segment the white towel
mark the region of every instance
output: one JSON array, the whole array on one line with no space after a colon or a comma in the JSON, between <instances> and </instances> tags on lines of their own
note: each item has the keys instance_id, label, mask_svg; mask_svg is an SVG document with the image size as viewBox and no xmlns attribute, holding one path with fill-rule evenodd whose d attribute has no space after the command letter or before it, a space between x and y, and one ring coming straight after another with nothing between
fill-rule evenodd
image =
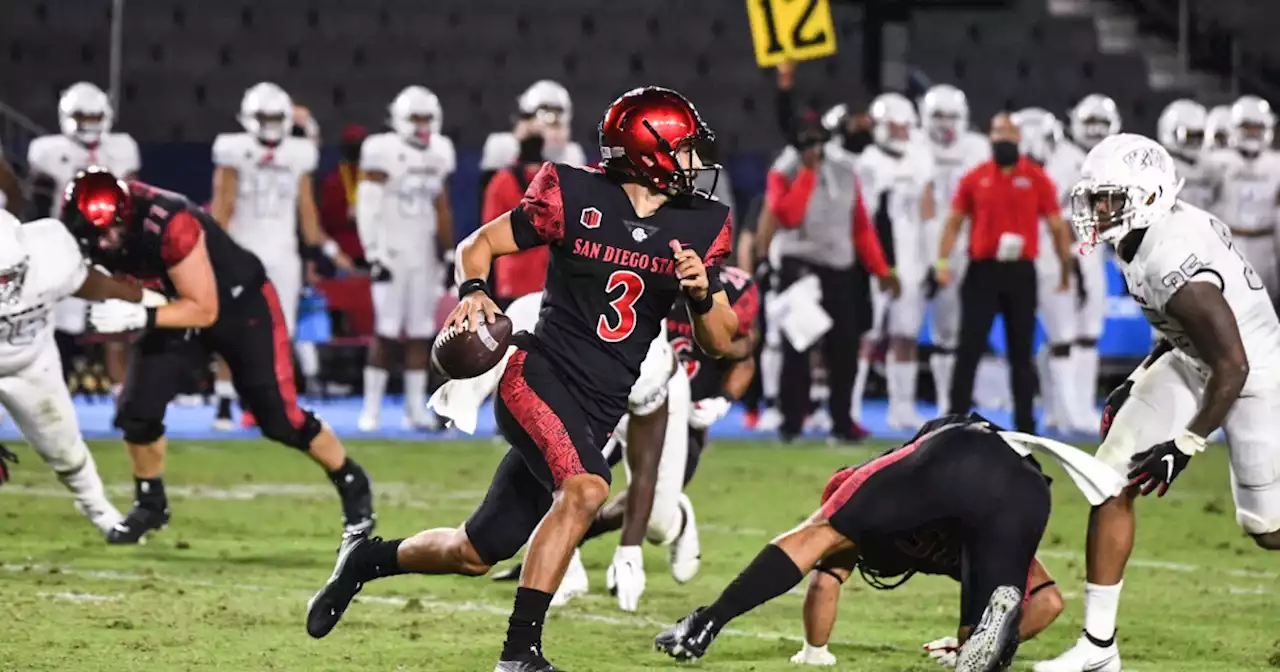
<instances>
[{"instance_id":1,"label":"white towel","mask_svg":"<svg viewBox=\"0 0 1280 672\"><path fill-rule=\"evenodd\" d=\"M1099 506L1108 499L1120 495L1127 485L1126 479L1109 466L1085 452L1059 441L1024 433L1005 431L998 433L1014 451L1024 456L1036 453L1038 457L1047 457L1062 466L1092 506Z\"/></svg>"},{"instance_id":2,"label":"white towel","mask_svg":"<svg viewBox=\"0 0 1280 672\"><path fill-rule=\"evenodd\" d=\"M468 435L474 434L477 426L479 410L485 401L496 389L507 362L516 348L511 346L501 362L489 371L475 378L451 380L444 383L437 389L426 405L438 415L449 420L451 424Z\"/></svg>"}]
</instances>

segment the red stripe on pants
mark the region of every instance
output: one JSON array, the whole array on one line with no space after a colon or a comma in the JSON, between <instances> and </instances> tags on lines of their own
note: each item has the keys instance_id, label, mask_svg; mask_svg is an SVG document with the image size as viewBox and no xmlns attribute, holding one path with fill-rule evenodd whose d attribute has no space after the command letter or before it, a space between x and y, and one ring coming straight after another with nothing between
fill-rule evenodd
<instances>
[{"instance_id":1,"label":"red stripe on pants","mask_svg":"<svg viewBox=\"0 0 1280 672\"><path fill-rule=\"evenodd\" d=\"M519 349L509 359L499 385L499 393L503 402L526 433L532 438L550 469L555 487L559 488L564 480L574 475L587 473L581 462L577 451L568 432L560 418L530 386L524 376L524 368L527 352Z\"/></svg>"},{"instance_id":2,"label":"red stripe on pants","mask_svg":"<svg viewBox=\"0 0 1280 672\"><path fill-rule=\"evenodd\" d=\"M844 480L831 494L829 498L824 501L820 510L823 518L829 518L837 511L844 506L869 477L891 465L900 461L914 452L920 443L919 441L909 445L875 459L855 469L839 472L836 477L844 476Z\"/></svg>"},{"instance_id":3,"label":"red stripe on pants","mask_svg":"<svg viewBox=\"0 0 1280 672\"><path fill-rule=\"evenodd\" d=\"M273 360L275 377L284 404L286 416L290 424L296 429L301 428L305 420L305 415L297 403L297 390L295 382L292 355L292 347L286 323L277 292L271 282L263 282L262 293L267 302L271 317L271 325L273 340Z\"/></svg>"}]
</instances>

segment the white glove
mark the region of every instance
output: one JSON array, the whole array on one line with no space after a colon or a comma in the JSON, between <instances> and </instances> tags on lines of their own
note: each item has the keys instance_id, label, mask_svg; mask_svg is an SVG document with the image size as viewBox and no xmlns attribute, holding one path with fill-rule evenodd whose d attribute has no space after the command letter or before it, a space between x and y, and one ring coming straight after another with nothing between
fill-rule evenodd
<instances>
[{"instance_id":1,"label":"white glove","mask_svg":"<svg viewBox=\"0 0 1280 672\"><path fill-rule=\"evenodd\" d=\"M934 661L947 668L954 668L957 663L957 658L960 645L956 637L945 637L923 645L923 648Z\"/></svg>"},{"instance_id":2,"label":"white glove","mask_svg":"<svg viewBox=\"0 0 1280 672\"><path fill-rule=\"evenodd\" d=\"M837 659L828 649L826 645L816 647L806 643L803 649L791 657L790 661L795 664L818 666L832 666L837 663Z\"/></svg>"},{"instance_id":3,"label":"white glove","mask_svg":"<svg viewBox=\"0 0 1280 672\"><path fill-rule=\"evenodd\" d=\"M149 289L144 288L141 303L144 307L157 307L165 305L169 302L167 297L159 292Z\"/></svg>"},{"instance_id":4,"label":"white glove","mask_svg":"<svg viewBox=\"0 0 1280 672\"><path fill-rule=\"evenodd\" d=\"M695 402L689 415L689 424L691 428L700 430L709 427L728 413L732 406L732 402L723 397L713 397Z\"/></svg>"},{"instance_id":5,"label":"white glove","mask_svg":"<svg viewBox=\"0 0 1280 672\"><path fill-rule=\"evenodd\" d=\"M646 576L643 564L642 550L640 546L618 546L613 561L607 570L606 585L611 595L616 595L621 610L634 613L637 609L639 600L645 589Z\"/></svg>"},{"instance_id":6,"label":"white glove","mask_svg":"<svg viewBox=\"0 0 1280 672\"><path fill-rule=\"evenodd\" d=\"M127 332L146 328L148 319L148 308L142 304L113 299L98 303L92 304L89 310L89 321L97 332L106 334Z\"/></svg>"}]
</instances>

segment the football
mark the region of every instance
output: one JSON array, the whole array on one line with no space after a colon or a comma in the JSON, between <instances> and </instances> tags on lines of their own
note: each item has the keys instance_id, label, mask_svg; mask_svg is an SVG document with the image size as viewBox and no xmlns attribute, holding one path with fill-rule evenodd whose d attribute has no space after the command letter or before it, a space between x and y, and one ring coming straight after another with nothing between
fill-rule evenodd
<instances>
[{"instance_id":1,"label":"football","mask_svg":"<svg viewBox=\"0 0 1280 672\"><path fill-rule=\"evenodd\" d=\"M493 323L482 323L476 331L455 327L443 331L437 335L432 347L431 362L437 370L452 379L465 379L477 377L489 371L501 361L512 341L512 322L506 315L497 314Z\"/></svg>"}]
</instances>

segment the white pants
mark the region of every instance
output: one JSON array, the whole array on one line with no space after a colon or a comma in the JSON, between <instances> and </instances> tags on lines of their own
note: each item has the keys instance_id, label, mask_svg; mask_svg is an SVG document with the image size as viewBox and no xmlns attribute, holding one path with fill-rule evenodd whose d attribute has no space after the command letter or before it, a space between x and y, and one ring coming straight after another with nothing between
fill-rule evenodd
<instances>
[{"instance_id":1,"label":"white pants","mask_svg":"<svg viewBox=\"0 0 1280 672\"><path fill-rule=\"evenodd\" d=\"M52 339L48 339L34 363L14 374L0 377L0 401L26 439L47 464L57 473L77 472L90 456L81 434L74 406L64 380L60 357Z\"/></svg>"},{"instance_id":2,"label":"white pants","mask_svg":"<svg viewBox=\"0 0 1280 672\"><path fill-rule=\"evenodd\" d=\"M372 284L372 295L375 312L375 332L378 336L389 339L398 339L402 334L411 339L429 339L436 333L436 307L441 295L443 285L442 270L434 265L391 269L392 279L388 282Z\"/></svg>"},{"instance_id":3,"label":"white pants","mask_svg":"<svg viewBox=\"0 0 1280 672\"><path fill-rule=\"evenodd\" d=\"M916 340L919 336L923 322L925 310L925 288L922 282L903 278L900 295L894 298L882 291L878 279L873 279L872 303L873 313L871 335L878 339L886 336Z\"/></svg>"},{"instance_id":4,"label":"white pants","mask_svg":"<svg viewBox=\"0 0 1280 672\"><path fill-rule=\"evenodd\" d=\"M1039 249L1035 264L1037 273L1038 317L1050 345L1064 345L1076 341L1077 313L1077 295L1074 277L1069 290L1059 291L1061 280L1061 264L1050 236L1042 230L1039 242Z\"/></svg>"},{"instance_id":5,"label":"white pants","mask_svg":"<svg viewBox=\"0 0 1280 672\"><path fill-rule=\"evenodd\" d=\"M295 333L303 283L301 258L296 254L270 258L260 257L265 268L267 277L276 290L290 337Z\"/></svg>"},{"instance_id":6,"label":"white pants","mask_svg":"<svg viewBox=\"0 0 1280 672\"><path fill-rule=\"evenodd\" d=\"M1278 272L1276 254L1276 245L1272 235L1253 237L1238 236L1233 238L1232 242L1261 278L1268 294L1274 301L1280 294L1280 278Z\"/></svg>"},{"instance_id":7,"label":"white pants","mask_svg":"<svg viewBox=\"0 0 1280 672\"><path fill-rule=\"evenodd\" d=\"M1254 372L1223 423L1230 455L1231 479L1238 522L1247 533L1260 534L1280 530L1280 437L1275 430L1275 418L1280 416L1280 381L1276 381L1273 372ZM1174 352L1160 358L1136 383L1129 398L1121 408L1105 441L1099 449L1097 457L1123 474L1127 473L1132 456L1157 444L1175 438L1197 412L1203 393L1205 378L1185 359ZM1194 459L1188 469L1197 468Z\"/></svg>"},{"instance_id":8,"label":"white pants","mask_svg":"<svg viewBox=\"0 0 1280 672\"><path fill-rule=\"evenodd\" d=\"M81 335L86 331L87 323L87 301L76 297L66 297L57 303L54 310L55 330L74 335Z\"/></svg>"},{"instance_id":9,"label":"white pants","mask_svg":"<svg viewBox=\"0 0 1280 672\"><path fill-rule=\"evenodd\" d=\"M661 545L671 544L680 532L681 522L679 499L683 489L688 454L689 416L692 403L689 382L682 366L676 372L667 383L667 403L668 415L665 435L653 497L653 504L648 523L646 537L650 542ZM614 450L627 450L627 434L630 418L629 414L622 417L604 451L607 459ZM632 479L629 463L623 459L628 485Z\"/></svg>"},{"instance_id":10,"label":"white pants","mask_svg":"<svg viewBox=\"0 0 1280 672\"><path fill-rule=\"evenodd\" d=\"M1078 306L1075 333L1076 339L1097 341L1101 336L1104 324L1108 297L1106 274L1107 253L1102 249L1097 249L1090 254L1077 256L1080 272L1081 288L1084 295L1083 302Z\"/></svg>"},{"instance_id":11,"label":"white pants","mask_svg":"<svg viewBox=\"0 0 1280 672\"><path fill-rule=\"evenodd\" d=\"M940 287L932 299L931 341L936 347L953 351L958 347L961 311L960 292L968 262L963 249L957 243L957 251L952 254L948 263L951 273L950 283L945 287Z\"/></svg>"}]
</instances>

